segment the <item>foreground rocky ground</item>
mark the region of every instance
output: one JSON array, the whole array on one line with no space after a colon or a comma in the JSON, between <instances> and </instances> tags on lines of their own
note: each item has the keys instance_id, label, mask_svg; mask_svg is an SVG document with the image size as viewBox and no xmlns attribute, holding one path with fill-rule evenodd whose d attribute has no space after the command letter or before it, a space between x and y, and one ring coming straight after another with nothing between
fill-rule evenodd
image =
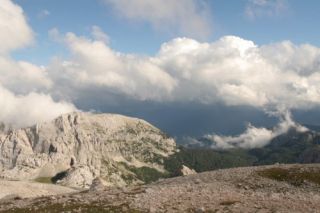
<instances>
[{"instance_id":1,"label":"foreground rocky ground","mask_svg":"<svg viewBox=\"0 0 320 213\"><path fill-rule=\"evenodd\" d=\"M73 193L77 192L77 190L57 185L40 183L28 181L8 181L0 180L0 199L8 199L16 197L25 198L29 198L43 196L56 195L60 194Z\"/></svg>"},{"instance_id":2,"label":"foreground rocky ground","mask_svg":"<svg viewBox=\"0 0 320 213\"><path fill-rule=\"evenodd\" d=\"M312 165L278 165L230 169L220 170L187 176L162 180L148 185L144 185L126 188L105 188L97 184L90 190L70 194L58 195L35 198L24 198L16 197L9 199L4 199L0 200L0 212L320 212L320 164L314 164Z\"/></svg>"}]
</instances>

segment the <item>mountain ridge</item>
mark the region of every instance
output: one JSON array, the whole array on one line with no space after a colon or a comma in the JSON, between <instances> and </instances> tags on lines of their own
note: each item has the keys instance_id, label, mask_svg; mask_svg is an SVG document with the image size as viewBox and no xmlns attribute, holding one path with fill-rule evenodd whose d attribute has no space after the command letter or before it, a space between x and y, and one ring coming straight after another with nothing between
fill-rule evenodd
<instances>
[{"instance_id":1,"label":"mountain ridge","mask_svg":"<svg viewBox=\"0 0 320 213\"><path fill-rule=\"evenodd\" d=\"M143 183L144 181L138 178L135 169L143 168L144 170L148 169L155 173L161 174L166 172L162 165L163 159L174 152L176 148L175 142L155 127L143 120L115 114L98 114L79 112L74 112L62 115L52 121L17 130L11 130L7 133L0 133L0 165L1 177L7 179L35 179L39 177L57 178L55 181L67 186L88 188L96 177L103 177L106 185L110 185L121 186L133 184Z\"/></svg>"}]
</instances>

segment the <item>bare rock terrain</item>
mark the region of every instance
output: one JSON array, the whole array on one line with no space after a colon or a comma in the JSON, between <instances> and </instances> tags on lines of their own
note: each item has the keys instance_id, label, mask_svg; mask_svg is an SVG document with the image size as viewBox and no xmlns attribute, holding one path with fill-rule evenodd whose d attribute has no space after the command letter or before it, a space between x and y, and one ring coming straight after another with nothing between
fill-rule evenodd
<instances>
[{"instance_id":1,"label":"bare rock terrain","mask_svg":"<svg viewBox=\"0 0 320 213\"><path fill-rule=\"evenodd\" d=\"M79 112L66 114L59 117L52 121L36 125L32 127L14 130L0 132L0 178L6 180L33 180L39 178L53 178L52 180L64 186L82 188L89 188L93 180L98 177L102 178L105 185L112 186L122 186L140 184L144 182L135 173L148 169L160 173L166 172L162 164L164 159L176 150L176 145L174 140L168 137L158 129L147 122L143 120L114 114L98 114Z\"/></svg>"},{"instance_id":2,"label":"bare rock terrain","mask_svg":"<svg viewBox=\"0 0 320 213\"><path fill-rule=\"evenodd\" d=\"M262 212L320 212L320 164L306 165L301 165L297 164L289 165L283 165L278 165L227 169L201 173L192 175L161 180L151 184L118 188L114 187L107 187L97 190L92 189L78 193L43 197L32 199L6 200L0 201L0 212Z\"/></svg>"},{"instance_id":3,"label":"bare rock terrain","mask_svg":"<svg viewBox=\"0 0 320 213\"><path fill-rule=\"evenodd\" d=\"M8 181L0 180L0 199L21 198L31 198L43 196L54 195L72 193L78 192L78 190L72 189L70 188L57 185L41 183L32 182L28 181Z\"/></svg>"}]
</instances>

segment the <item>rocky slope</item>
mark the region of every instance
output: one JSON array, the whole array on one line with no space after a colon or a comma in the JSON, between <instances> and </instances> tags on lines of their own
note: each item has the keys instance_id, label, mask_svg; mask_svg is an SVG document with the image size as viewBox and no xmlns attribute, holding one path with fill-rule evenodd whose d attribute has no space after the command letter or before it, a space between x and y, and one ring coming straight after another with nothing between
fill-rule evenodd
<instances>
[{"instance_id":1,"label":"rocky slope","mask_svg":"<svg viewBox=\"0 0 320 213\"><path fill-rule=\"evenodd\" d=\"M69 114L63 115L50 122L39 124L29 128L8 131L0 133L0 178L10 180L29 180L36 179L40 177L68 186L75 187L88 188L96 177L101 177L105 185L114 186L122 186L141 183L146 181L141 173L146 172L158 175L166 172L162 164L164 159L176 150L176 146L174 140L169 138L158 129L143 120L112 114L97 114L77 112Z\"/></svg>"},{"instance_id":2,"label":"rocky slope","mask_svg":"<svg viewBox=\"0 0 320 213\"><path fill-rule=\"evenodd\" d=\"M31 199L0 200L0 212L119 212L221 212L320 212L320 164L306 165L297 165L278 165L229 169L220 170L181 177L166 179L147 185L124 188L114 188L94 187L96 189L67 195L61 195Z\"/></svg>"}]
</instances>

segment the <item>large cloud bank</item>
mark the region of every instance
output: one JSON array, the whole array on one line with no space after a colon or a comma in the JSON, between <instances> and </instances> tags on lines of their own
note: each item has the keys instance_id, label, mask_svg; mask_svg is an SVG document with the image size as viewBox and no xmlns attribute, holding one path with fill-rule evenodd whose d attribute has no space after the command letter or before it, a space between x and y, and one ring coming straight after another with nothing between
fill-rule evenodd
<instances>
[{"instance_id":1,"label":"large cloud bank","mask_svg":"<svg viewBox=\"0 0 320 213\"><path fill-rule=\"evenodd\" d=\"M71 56L67 58L54 58L50 64L45 67L38 66L25 61L16 61L9 56L16 49L32 44L34 38L32 30L29 26L20 7L8 0L0 0L0 33L2 41L0 45L0 106L9 110L2 110L0 120L12 123L17 126L27 125L59 115L76 109L68 100L72 102L80 98L86 100L93 96L98 97L104 97L106 93L139 101L165 102L170 103L181 102L185 103L200 102L204 104L210 104L221 103L225 105L239 106L243 105L252 106L263 110L292 109L305 109L320 106L320 48L307 44L297 45L287 41L259 46L252 41L234 36L225 36L216 41L208 43L182 37L174 39L163 44L155 55L147 56L117 52L111 48L109 38L99 27L93 25L91 37L84 37L70 32L63 34L59 33L57 29L51 31L52 36L67 47ZM164 17L170 17L171 11L176 11L175 1L171 1L159 13L155 15L153 22L161 24ZM191 13L197 15L202 14L192 0L186 0L189 9L184 11L198 11ZM23 119L17 119L23 111L22 106L35 111ZM141 14L136 10L126 16L148 18L148 14ZM117 8L126 3L130 5L127 1L117 1L107 0ZM140 5L147 8L151 7L147 1L138 1ZM43 102L47 107L37 108ZM48 108L53 113L44 113ZM191 20L202 20L200 16ZM183 28L183 23L175 23ZM253 127L247 131L255 131ZM169 11L167 15L164 11Z\"/></svg>"},{"instance_id":2,"label":"large cloud bank","mask_svg":"<svg viewBox=\"0 0 320 213\"><path fill-rule=\"evenodd\" d=\"M114 51L108 44L102 41L78 36L72 33L68 33L62 37L73 56L67 60L56 60L48 67L50 78L54 83L54 88L58 91L62 81L64 86L68 85L76 95L79 89L96 87L102 91L109 90L139 100L145 100L171 102L178 101L186 102L195 101L209 104L219 102L228 105L245 105L252 106L266 110L272 110L280 108L293 109L305 109L320 105L320 48L308 44L296 45L288 41L261 46L257 46L254 42L233 36L226 36L212 43L202 43L192 39L184 38L177 38L162 45L158 53L154 56L142 56L131 54L125 54Z\"/></svg>"},{"instance_id":3,"label":"large cloud bank","mask_svg":"<svg viewBox=\"0 0 320 213\"><path fill-rule=\"evenodd\" d=\"M259 46L252 41L233 36L226 36L212 43L202 43L193 39L185 38L177 38L162 45L158 53L153 56L142 56L131 54L125 54L114 51L103 39L97 39L94 35L90 39L70 33L60 36L70 51L72 56L67 60L56 60L48 67L50 78L54 83L55 95L78 97L83 90L91 90L95 88L95 95L102 96L107 91L136 100L148 100L158 102L181 102L185 103L200 102L204 104L222 103L228 106L252 106L265 111L275 111L283 112L293 109L309 109L320 105L320 48L308 44L296 45L289 41ZM291 128L296 128L299 132L307 129L293 122L288 113L282 113L280 123L273 129L259 128L249 125L245 132L237 136L223 136L214 134L205 136L208 140L214 141L214 148L252 148L265 146L273 138L286 132ZM67 87L71 94L58 92Z\"/></svg>"},{"instance_id":4,"label":"large cloud bank","mask_svg":"<svg viewBox=\"0 0 320 213\"><path fill-rule=\"evenodd\" d=\"M32 44L34 39L32 30L27 23L22 9L17 5L8 0L0 0L0 82L0 121L17 127L31 125L37 122L42 122L53 118L61 114L75 110L75 108L72 104L64 102L55 102L50 95L46 91L52 87L53 83L48 77L46 72L46 68L35 65L25 61L15 61L10 57L10 53L15 50L26 46Z\"/></svg>"}]
</instances>

